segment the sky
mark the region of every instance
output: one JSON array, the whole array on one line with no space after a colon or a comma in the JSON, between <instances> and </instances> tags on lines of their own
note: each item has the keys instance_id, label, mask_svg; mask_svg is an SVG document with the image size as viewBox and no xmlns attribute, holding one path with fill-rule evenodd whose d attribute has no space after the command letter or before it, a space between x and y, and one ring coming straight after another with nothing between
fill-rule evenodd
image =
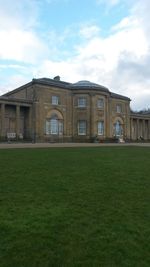
<instances>
[{"instance_id":1,"label":"sky","mask_svg":"<svg viewBox=\"0 0 150 267\"><path fill-rule=\"evenodd\" d=\"M150 21L149 17L150 11L150 0L12 0L0 0L0 93L1 95L22 85L29 82L34 78L41 78L43 77L52 78L59 75L61 80L73 83L82 80L88 80L106 86L110 91L127 96L131 99L131 109L138 110L150 108Z\"/></svg>"}]
</instances>

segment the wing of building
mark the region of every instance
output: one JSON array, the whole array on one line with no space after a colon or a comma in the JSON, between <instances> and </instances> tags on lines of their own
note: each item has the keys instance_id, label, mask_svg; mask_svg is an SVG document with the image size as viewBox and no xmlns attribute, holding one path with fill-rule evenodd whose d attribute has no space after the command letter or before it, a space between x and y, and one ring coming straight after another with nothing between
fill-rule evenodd
<instances>
[{"instance_id":1,"label":"wing of building","mask_svg":"<svg viewBox=\"0 0 150 267\"><path fill-rule=\"evenodd\" d=\"M7 140L11 139L20 140L31 140L35 142L75 142L110 141L118 139L123 140L150 140L150 113L140 114L131 112L130 107L130 99L127 97L113 93L107 88L98 84L83 80L76 83L70 83L61 81L59 76L57 76L53 79L46 78L34 79L30 82L18 88L7 93L0 97L0 136L1 140Z\"/></svg>"}]
</instances>

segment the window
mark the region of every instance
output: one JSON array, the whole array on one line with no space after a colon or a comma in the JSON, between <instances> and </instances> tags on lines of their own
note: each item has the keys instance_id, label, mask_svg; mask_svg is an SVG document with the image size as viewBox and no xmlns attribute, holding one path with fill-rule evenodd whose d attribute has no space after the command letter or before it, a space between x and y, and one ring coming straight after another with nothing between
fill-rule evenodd
<instances>
[{"instance_id":1,"label":"window","mask_svg":"<svg viewBox=\"0 0 150 267\"><path fill-rule=\"evenodd\" d=\"M59 97L57 96L52 96L52 105L58 105L59 101Z\"/></svg>"},{"instance_id":2,"label":"window","mask_svg":"<svg viewBox=\"0 0 150 267\"><path fill-rule=\"evenodd\" d=\"M85 97L81 97L79 98L78 99L78 107L82 108L86 107L86 98Z\"/></svg>"},{"instance_id":3,"label":"window","mask_svg":"<svg viewBox=\"0 0 150 267\"><path fill-rule=\"evenodd\" d=\"M121 136L123 133L122 126L120 122L118 121L114 124L114 128L115 136Z\"/></svg>"},{"instance_id":4,"label":"window","mask_svg":"<svg viewBox=\"0 0 150 267\"><path fill-rule=\"evenodd\" d=\"M78 135L86 135L86 121L84 120L82 120L78 122Z\"/></svg>"},{"instance_id":5,"label":"window","mask_svg":"<svg viewBox=\"0 0 150 267\"><path fill-rule=\"evenodd\" d=\"M122 111L122 106L118 104L116 107L116 109L117 113L121 113Z\"/></svg>"},{"instance_id":6,"label":"window","mask_svg":"<svg viewBox=\"0 0 150 267\"><path fill-rule=\"evenodd\" d=\"M51 134L52 135L63 135L63 121L58 119L57 117L54 117L48 120L46 120L45 130L46 134L47 135Z\"/></svg>"},{"instance_id":7,"label":"window","mask_svg":"<svg viewBox=\"0 0 150 267\"><path fill-rule=\"evenodd\" d=\"M103 121L99 121L98 124L98 135L104 135L104 122Z\"/></svg>"},{"instance_id":8,"label":"window","mask_svg":"<svg viewBox=\"0 0 150 267\"><path fill-rule=\"evenodd\" d=\"M102 99L98 99L97 102L97 106L98 108L103 109L104 107L104 99L100 98Z\"/></svg>"},{"instance_id":9,"label":"window","mask_svg":"<svg viewBox=\"0 0 150 267\"><path fill-rule=\"evenodd\" d=\"M51 119L50 122L50 134L52 134L57 135L58 133L58 120L56 119Z\"/></svg>"}]
</instances>

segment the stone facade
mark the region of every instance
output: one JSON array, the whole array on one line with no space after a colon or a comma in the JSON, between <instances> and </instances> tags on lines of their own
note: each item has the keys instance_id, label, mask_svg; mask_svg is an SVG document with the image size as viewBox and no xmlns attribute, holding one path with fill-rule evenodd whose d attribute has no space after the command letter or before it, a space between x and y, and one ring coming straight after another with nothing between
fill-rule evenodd
<instances>
[{"instance_id":1,"label":"stone facade","mask_svg":"<svg viewBox=\"0 0 150 267\"><path fill-rule=\"evenodd\" d=\"M60 81L59 75L53 79L44 78L40 79L34 79L29 83L22 86L0 97L0 136L1 140L31 140L35 142L97 142L121 140L150 140L150 114L142 115L131 113L130 108L130 99L124 96L113 93L106 87L87 81L81 81L74 84Z\"/></svg>"}]
</instances>

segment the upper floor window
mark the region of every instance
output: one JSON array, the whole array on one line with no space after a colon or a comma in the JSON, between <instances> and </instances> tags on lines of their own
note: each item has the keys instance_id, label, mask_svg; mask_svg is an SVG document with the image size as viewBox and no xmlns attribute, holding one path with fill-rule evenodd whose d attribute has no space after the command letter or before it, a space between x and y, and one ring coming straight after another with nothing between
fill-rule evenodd
<instances>
[{"instance_id":1,"label":"upper floor window","mask_svg":"<svg viewBox=\"0 0 150 267\"><path fill-rule=\"evenodd\" d=\"M78 135L86 135L86 121L85 120L82 120L78 121Z\"/></svg>"},{"instance_id":2,"label":"upper floor window","mask_svg":"<svg viewBox=\"0 0 150 267\"><path fill-rule=\"evenodd\" d=\"M79 97L78 100L78 107L82 108L85 107L86 107L86 98L84 97Z\"/></svg>"},{"instance_id":3,"label":"upper floor window","mask_svg":"<svg viewBox=\"0 0 150 267\"><path fill-rule=\"evenodd\" d=\"M104 100L105 99L101 98L97 100L97 107L101 109L105 108L104 107Z\"/></svg>"},{"instance_id":4,"label":"upper floor window","mask_svg":"<svg viewBox=\"0 0 150 267\"><path fill-rule=\"evenodd\" d=\"M98 124L98 135L104 135L104 121L99 121Z\"/></svg>"},{"instance_id":5,"label":"upper floor window","mask_svg":"<svg viewBox=\"0 0 150 267\"><path fill-rule=\"evenodd\" d=\"M122 106L119 104L117 104L116 107L116 111L117 113L121 113L122 111Z\"/></svg>"},{"instance_id":6,"label":"upper floor window","mask_svg":"<svg viewBox=\"0 0 150 267\"><path fill-rule=\"evenodd\" d=\"M59 97L58 96L54 96L53 94L52 99L52 105L58 105L59 103Z\"/></svg>"}]
</instances>

